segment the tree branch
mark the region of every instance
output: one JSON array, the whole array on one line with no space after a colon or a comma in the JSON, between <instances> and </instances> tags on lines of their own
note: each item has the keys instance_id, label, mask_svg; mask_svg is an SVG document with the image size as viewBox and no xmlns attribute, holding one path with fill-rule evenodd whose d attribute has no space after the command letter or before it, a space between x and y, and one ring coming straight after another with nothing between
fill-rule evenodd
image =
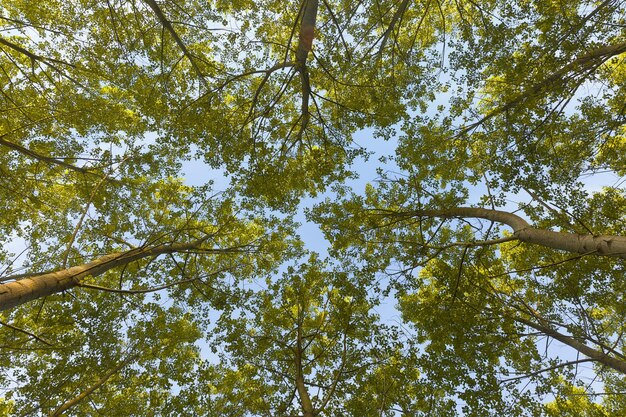
<instances>
[{"instance_id":1,"label":"tree branch","mask_svg":"<svg viewBox=\"0 0 626 417\"><path fill-rule=\"evenodd\" d=\"M311 51L315 32L316 21L318 9L318 0L303 0L305 3L301 16L301 23L299 37L299 41L296 52L296 60L302 68L306 65L308 54Z\"/></svg>"},{"instance_id":2,"label":"tree branch","mask_svg":"<svg viewBox=\"0 0 626 417\"><path fill-rule=\"evenodd\" d=\"M618 44L600 47L590 52L575 59L571 62L551 74L543 80L531 86L526 90L516 95L510 100L502 105L492 110L479 120L461 129L457 136L460 136L481 125L492 118L518 105L531 98L535 97L545 91L547 86L556 85L562 85L567 83L568 79L572 78L583 73L589 74L613 56L616 56L626 52L626 42Z\"/></svg>"},{"instance_id":3,"label":"tree branch","mask_svg":"<svg viewBox=\"0 0 626 417\"><path fill-rule=\"evenodd\" d=\"M232 268L226 268L214 272L204 276L200 277L189 278L166 284L160 286L142 289L128 290L114 288L110 288L91 284L81 283L78 284L78 287L92 289L107 292L132 295L133 294L142 294L159 291L165 289L172 288L172 287L188 283L192 283L208 277L213 276L231 269Z\"/></svg>"},{"instance_id":4,"label":"tree branch","mask_svg":"<svg viewBox=\"0 0 626 417\"><path fill-rule=\"evenodd\" d=\"M311 89L308 70L306 64L309 52L311 51L315 32L316 21L319 3L318 0L304 0L305 2L302 13L298 46L296 52L296 63L301 76L301 88L302 92L301 107L301 125L298 134L298 141L301 141L310 119L309 105Z\"/></svg>"},{"instance_id":5,"label":"tree branch","mask_svg":"<svg viewBox=\"0 0 626 417\"><path fill-rule=\"evenodd\" d=\"M403 0L398 9L392 18L391 22L385 31L382 36L382 41L379 50L379 55L383 55L382 54L390 35L394 30L396 26L402 19L411 0Z\"/></svg>"},{"instance_id":6,"label":"tree branch","mask_svg":"<svg viewBox=\"0 0 626 417\"><path fill-rule=\"evenodd\" d=\"M347 333L348 329L346 329L343 335L342 350L341 360L341 364L339 368L336 372L331 385L328 390L328 391L322 400L321 406L319 407L319 411L322 413L334 395L338 384L342 375L343 375L347 359Z\"/></svg>"},{"instance_id":7,"label":"tree branch","mask_svg":"<svg viewBox=\"0 0 626 417\"><path fill-rule=\"evenodd\" d=\"M96 390L106 383L109 379L127 365L130 361L134 359L134 356L130 356L121 362L116 366L107 372L92 385L75 397L69 400L56 409L56 410L49 414L49 417L55 417L62 416L64 412L68 410L83 400Z\"/></svg>"},{"instance_id":8,"label":"tree branch","mask_svg":"<svg viewBox=\"0 0 626 417\"><path fill-rule=\"evenodd\" d=\"M33 333L26 330L10 324L0 320L0 325L2 325L16 331L23 333L44 344L48 346L53 346L53 344L38 336Z\"/></svg>"},{"instance_id":9,"label":"tree branch","mask_svg":"<svg viewBox=\"0 0 626 417\"><path fill-rule=\"evenodd\" d=\"M56 64L61 64L72 68L77 69L77 66L71 63L61 60L52 58L48 58L31 52L24 48L16 44L11 42L0 36L0 43L29 58L33 64L36 61L44 64L51 68L62 76L66 78L77 85L87 88L77 80L60 69Z\"/></svg>"},{"instance_id":10,"label":"tree branch","mask_svg":"<svg viewBox=\"0 0 626 417\"><path fill-rule=\"evenodd\" d=\"M51 157L39 154L27 148L4 139L5 135L0 136L0 144L16 151L22 154L30 157L36 160L53 164L58 165L71 170L85 174L99 175L96 173L88 170L84 168L73 165L61 160Z\"/></svg>"},{"instance_id":11,"label":"tree branch","mask_svg":"<svg viewBox=\"0 0 626 417\"><path fill-rule=\"evenodd\" d=\"M500 380L499 382L502 383L510 382L528 378L539 375L542 373L561 368L573 365L577 365L583 363L590 362L594 362L594 360L589 358L585 358L587 359L582 359L578 360L565 362L561 363L545 368L522 375L517 376Z\"/></svg>"},{"instance_id":12,"label":"tree branch","mask_svg":"<svg viewBox=\"0 0 626 417\"><path fill-rule=\"evenodd\" d=\"M55 66L51 63L62 64L74 68L78 68L73 64L65 61L52 58L48 58L31 52L24 48L16 44L11 42L0 36L0 43L24 55L33 61L38 61L46 64L57 71L61 71Z\"/></svg>"}]
</instances>

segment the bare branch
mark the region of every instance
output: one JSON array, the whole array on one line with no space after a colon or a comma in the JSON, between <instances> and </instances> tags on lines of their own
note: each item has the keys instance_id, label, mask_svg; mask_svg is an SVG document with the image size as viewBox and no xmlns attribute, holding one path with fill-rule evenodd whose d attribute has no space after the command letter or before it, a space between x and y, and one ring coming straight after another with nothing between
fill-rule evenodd
<instances>
[{"instance_id":1,"label":"bare branch","mask_svg":"<svg viewBox=\"0 0 626 417\"><path fill-rule=\"evenodd\" d=\"M0 325L2 325L16 331L23 333L40 342L48 346L52 346L54 345L41 337L36 335L35 334L24 329L10 324L0 320Z\"/></svg>"},{"instance_id":2,"label":"bare branch","mask_svg":"<svg viewBox=\"0 0 626 417\"><path fill-rule=\"evenodd\" d=\"M582 359L578 360L565 362L561 363L555 365L522 375L510 378L505 379L498 381L501 383L516 381L528 378L539 375L542 373L561 368L568 366L577 365L583 363L590 362L594 362L594 360L589 358L585 358L587 359Z\"/></svg>"},{"instance_id":3,"label":"bare branch","mask_svg":"<svg viewBox=\"0 0 626 417\"><path fill-rule=\"evenodd\" d=\"M204 77L203 73L198 66L193 55L189 51L187 47L173 27L171 23L165 16L162 10L156 2L155 0L143 0L153 10L160 22L163 26L172 36L184 55L190 62L192 66L196 72L202 84L206 87L208 87L208 84Z\"/></svg>"},{"instance_id":4,"label":"bare branch","mask_svg":"<svg viewBox=\"0 0 626 417\"><path fill-rule=\"evenodd\" d=\"M49 417L57 417L63 415L63 413L83 400L96 390L105 384L109 379L132 361L135 356L133 355L127 358L111 369L101 377L92 385L75 397L69 400L56 409L56 410L49 414Z\"/></svg>"},{"instance_id":5,"label":"bare branch","mask_svg":"<svg viewBox=\"0 0 626 417\"><path fill-rule=\"evenodd\" d=\"M93 189L85 207L80 217L66 246L66 248L62 263L63 269L67 268L67 264L71 249L74 242L82 225L91 205L96 194L100 188L104 183L108 176L104 176L96 185Z\"/></svg>"},{"instance_id":6,"label":"bare branch","mask_svg":"<svg viewBox=\"0 0 626 417\"><path fill-rule=\"evenodd\" d=\"M76 69L77 67L73 64L62 60L51 58L46 57L33 53L22 47L16 44L11 42L0 36L0 43L28 57L33 61L38 61L44 63L57 70L59 69L51 64L60 64L68 66Z\"/></svg>"},{"instance_id":7,"label":"bare branch","mask_svg":"<svg viewBox=\"0 0 626 417\"><path fill-rule=\"evenodd\" d=\"M84 88L86 87L73 77L69 75L58 67L57 64L64 65L76 69L78 69L76 65L62 60L45 57L34 53L0 36L0 43L29 58L33 62L40 62L53 69L53 70L74 83Z\"/></svg>"},{"instance_id":8,"label":"bare branch","mask_svg":"<svg viewBox=\"0 0 626 417\"><path fill-rule=\"evenodd\" d=\"M344 332L343 336L341 362L341 364L339 368L336 372L331 385L328 390L322 401L321 405L318 410L319 412L323 412L326 407L332 398L335 392L341 377L343 375L347 360L347 346L348 348L347 339L347 328Z\"/></svg>"},{"instance_id":9,"label":"bare branch","mask_svg":"<svg viewBox=\"0 0 626 417\"><path fill-rule=\"evenodd\" d=\"M107 292L121 294L127 294L131 295L136 294L142 294L154 292L188 283L193 283L208 277L217 275L230 269L223 269L218 271L211 273L203 277L199 277L189 278L166 284L160 286L143 289L129 290L110 288L91 284L83 283L79 283L77 287L92 289Z\"/></svg>"}]
</instances>

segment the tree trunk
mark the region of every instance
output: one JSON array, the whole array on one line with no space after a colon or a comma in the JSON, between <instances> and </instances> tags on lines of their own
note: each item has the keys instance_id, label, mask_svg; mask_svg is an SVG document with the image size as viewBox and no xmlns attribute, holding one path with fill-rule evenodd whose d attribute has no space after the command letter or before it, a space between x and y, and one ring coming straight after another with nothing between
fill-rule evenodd
<instances>
[{"instance_id":1,"label":"tree trunk","mask_svg":"<svg viewBox=\"0 0 626 417\"><path fill-rule=\"evenodd\" d=\"M412 216L425 217L454 218L481 218L505 224L512 228L514 237L523 242L575 253L615 257L626 259L626 237L609 235L601 235L595 236L590 234L584 235L572 233L557 232L534 228L522 218L512 213L496 210L468 207L456 207L456 208L437 210L417 210L407 213Z\"/></svg>"},{"instance_id":2,"label":"tree trunk","mask_svg":"<svg viewBox=\"0 0 626 417\"><path fill-rule=\"evenodd\" d=\"M299 318L297 330L297 338L295 352L296 378L295 380L298 393L300 397L303 413L303 417L315 417L315 410L313 404L306 387L303 373L304 349L302 345L302 334L301 319Z\"/></svg>"},{"instance_id":3,"label":"tree trunk","mask_svg":"<svg viewBox=\"0 0 626 417\"><path fill-rule=\"evenodd\" d=\"M296 60L300 67L304 67L309 53L312 48L313 41L315 34L315 30L318 7L318 0L304 0L299 37L299 41L296 52Z\"/></svg>"},{"instance_id":4,"label":"tree trunk","mask_svg":"<svg viewBox=\"0 0 626 417\"><path fill-rule=\"evenodd\" d=\"M170 253L183 252L199 248L202 243L202 240L188 243L161 245L143 248L139 248L124 252L108 254L91 262L62 270L42 274L6 283L0 285L0 311L14 307L36 299L64 291L79 285L81 281L90 276L95 277L101 275L109 270L144 258L157 256ZM208 252L218 252L228 250L208 250Z\"/></svg>"}]
</instances>

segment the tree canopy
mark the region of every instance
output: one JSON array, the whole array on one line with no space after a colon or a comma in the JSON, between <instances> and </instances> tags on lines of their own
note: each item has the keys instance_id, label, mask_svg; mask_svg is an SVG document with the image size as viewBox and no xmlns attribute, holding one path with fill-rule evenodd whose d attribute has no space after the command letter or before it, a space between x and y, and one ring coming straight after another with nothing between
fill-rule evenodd
<instances>
[{"instance_id":1,"label":"tree canopy","mask_svg":"<svg viewBox=\"0 0 626 417\"><path fill-rule=\"evenodd\" d=\"M48 0L44 1L4 0L0 6L0 267L0 416L485 416L624 416L626 412L626 2L619 0L321 0ZM376 173L363 171L364 161L380 156ZM312 242L307 232L319 228L325 242Z\"/></svg>"}]
</instances>

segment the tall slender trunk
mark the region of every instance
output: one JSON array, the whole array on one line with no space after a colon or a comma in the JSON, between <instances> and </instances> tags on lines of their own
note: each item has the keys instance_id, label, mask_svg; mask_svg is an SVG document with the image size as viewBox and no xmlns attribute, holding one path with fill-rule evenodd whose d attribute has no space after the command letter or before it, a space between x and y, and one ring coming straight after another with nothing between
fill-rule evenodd
<instances>
[{"instance_id":1,"label":"tall slender trunk","mask_svg":"<svg viewBox=\"0 0 626 417\"><path fill-rule=\"evenodd\" d=\"M311 399L305 385L303 369L304 355L304 348L302 342L302 337L301 318L299 317L298 321L296 345L295 352L295 356L296 378L295 377L296 386L301 402L304 417L315 417L315 410Z\"/></svg>"},{"instance_id":2,"label":"tall slender trunk","mask_svg":"<svg viewBox=\"0 0 626 417\"><path fill-rule=\"evenodd\" d=\"M304 0L301 13L299 40L296 52L296 58L297 68L300 74L302 90L301 105L301 125L297 137L300 142L304 133L307 128L310 119L309 104L311 89L308 69L306 64L310 50L311 51L315 34L315 28L319 4L319 0Z\"/></svg>"},{"instance_id":3,"label":"tall slender trunk","mask_svg":"<svg viewBox=\"0 0 626 417\"><path fill-rule=\"evenodd\" d=\"M5 310L25 303L40 298L67 290L79 285L81 281L90 276L96 277L112 269L144 258L179 252L183 252L199 248L203 241L199 240L194 242L162 245L133 249L125 252L113 253L103 256L91 262L61 270L28 277L5 283L0 284L0 310ZM222 250L209 250L217 253Z\"/></svg>"},{"instance_id":4,"label":"tall slender trunk","mask_svg":"<svg viewBox=\"0 0 626 417\"><path fill-rule=\"evenodd\" d=\"M309 53L312 48L312 45L315 34L315 29L319 0L304 0L305 4L303 6L299 37L299 41L296 52L296 60L301 67L304 67Z\"/></svg>"}]
</instances>

